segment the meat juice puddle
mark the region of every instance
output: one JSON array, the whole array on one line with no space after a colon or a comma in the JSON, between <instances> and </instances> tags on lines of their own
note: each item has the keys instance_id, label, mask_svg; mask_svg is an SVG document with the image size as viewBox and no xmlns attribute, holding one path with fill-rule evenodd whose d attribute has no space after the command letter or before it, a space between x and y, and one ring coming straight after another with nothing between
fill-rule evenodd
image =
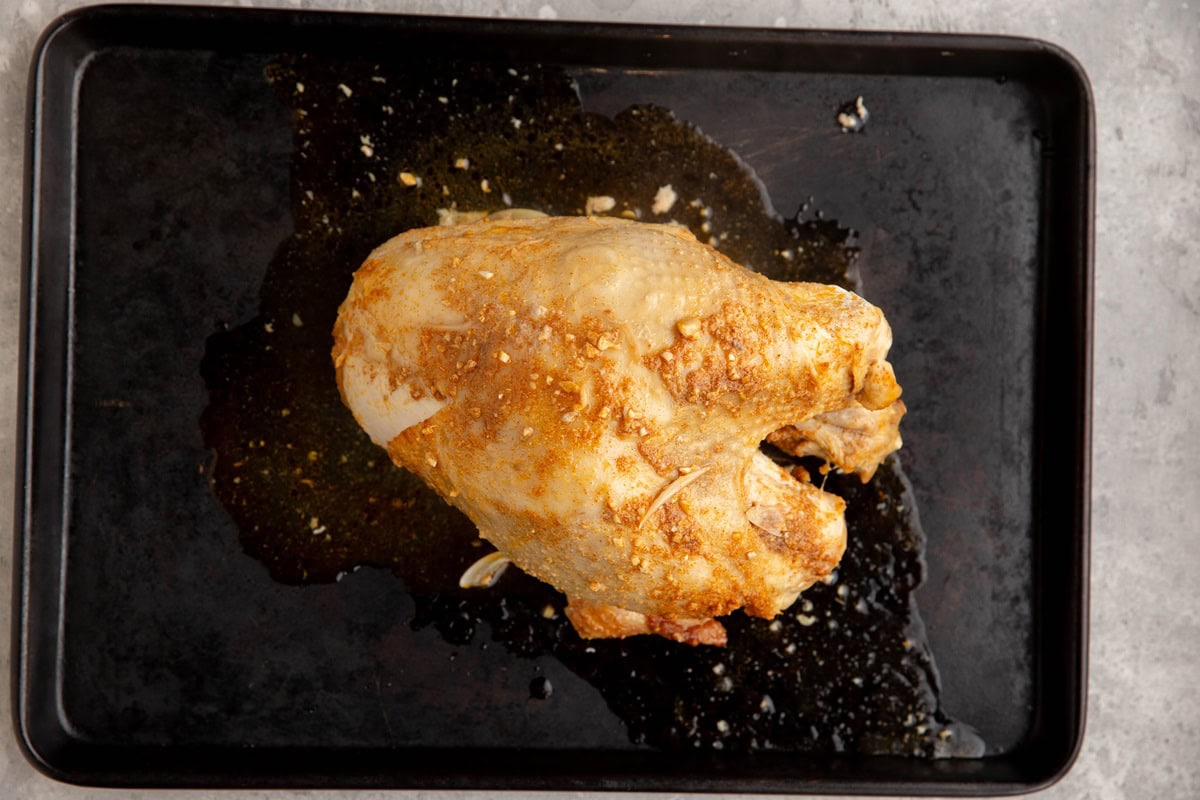
<instances>
[{"instance_id":1,"label":"meat juice puddle","mask_svg":"<svg viewBox=\"0 0 1200 800\"><path fill-rule=\"evenodd\" d=\"M583 214L591 197L613 198L607 214L683 224L738 262L778 279L818 281L856 288L849 232L824 219L781 219L767 206L755 177L736 157L663 108L634 106L613 117L584 113L571 77L560 69L461 63L429 77L428 72L364 62L299 57L275 62L265 76L293 113L292 209L296 231L277 251L266 273L256 319L210 337L202 367L211 400L200 421L206 443L216 454L211 486L238 527L243 548L282 583L303 584L343 580L364 565L389 569L404 582L415 603L414 630L432 626L450 644L466 645L485 636L531 664L530 696L551 704L553 687L537 676L532 659L549 653L597 689L626 727L632 742L669 750L702 749L891 754L931 757L980 755L984 745L970 727L949 719L939 708L937 675L912 594L922 580L924 539L911 490L894 455L865 486L854 476L828 474L826 487L847 501L848 548L833 578L804 592L794 606L770 622L735 613L723 619L730 637L727 648L689 647L650 636L581 641L563 614L565 598L553 588L511 568L491 589L458 589L458 576L491 547L478 539L474 525L368 440L338 396L329 355L333 323L354 271L374 247L407 228L437 224L439 208L487 212L518 206L556 214ZM670 185L677 199L665 216L650 212L660 187Z\"/></svg>"}]
</instances>

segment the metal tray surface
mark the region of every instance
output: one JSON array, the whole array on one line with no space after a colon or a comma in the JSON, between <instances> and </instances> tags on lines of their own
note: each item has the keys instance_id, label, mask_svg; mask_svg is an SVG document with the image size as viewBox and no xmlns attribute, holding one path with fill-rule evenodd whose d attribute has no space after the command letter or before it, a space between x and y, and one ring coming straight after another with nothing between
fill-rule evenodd
<instances>
[{"instance_id":1,"label":"metal tray surface","mask_svg":"<svg viewBox=\"0 0 1200 800\"><path fill-rule=\"evenodd\" d=\"M113 6L67 14L44 34L30 74L21 425L17 496L13 683L17 732L31 761L53 777L84 784L162 786L334 786L982 794L1019 793L1047 785L1069 769L1082 738L1084 721L1089 483L1093 120L1087 77L1066 53L1042 42L1005 38L547 23L291 12ZM892 357L909 407L901 458L925 535L924 583L915 592L945 714L976 729L987 748L980 757L935 759L762 748L750 752L663 752L634 741L594 687L550 654L524 657L479 635L454 637L411 622L420 611L402 582L385 570L363 570L348 581L301 586L275 582L238 544L238 529L210 486L213 458L199 427L210 399L201 367L210 338L253 319L297 225L295 116L266 78L273 66L302 57L330 65L370 62L449 75L461 65L534 65L570 76L585 111L614 118L630 106L659 105L737 156L778 211L813 210L853 231L859 287L888 313L895 335ZM860 95L872 113L862 132L844 133L835 120L839 108ZM555 687L550 698L531 698L531 680Z\"/></svg>"}]
</instances>

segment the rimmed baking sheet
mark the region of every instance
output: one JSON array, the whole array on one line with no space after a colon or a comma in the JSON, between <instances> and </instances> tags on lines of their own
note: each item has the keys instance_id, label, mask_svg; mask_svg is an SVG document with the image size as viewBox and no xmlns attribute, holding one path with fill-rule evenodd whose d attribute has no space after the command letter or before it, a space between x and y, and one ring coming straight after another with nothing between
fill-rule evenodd
<instances>
[{"instance_id":1,"label":"rimmed baking sheet","mask_svg":"<svg viewBox=\"0 0 1200 800\"><path fill-rule=\"evenodd\" d=\"M30 758L49 774L80 783L146 785L418 786L984 794L1035 789L1068 769L1082 734L1085 681L1090 389L1092 115L1086 78L1069 56L1044 43L1004 38L595 25L176 8L100 7L64 17L44 37L32 72L20 481L15 674L19 730ZM737 156L781 215L852 229L860 290L886 310L897 336L892 355L910 406L901 458L926 536L924 582L915 595L940 681L940 711L977 731L987 750L981 758L928 759L854 753L838 745L685 751L646 741L589 674L547 651L521 652L490 623L468 633L427 617L447 610L384 570L363 570L335 584L282 585L240 547L238 524L212 490L213 448L201 429L214 381L201 373L210 339L262 319L265 286L288 292L275 270L304 219L295 183L299 148L295 108L268 79L282 69L361 71L365 62L383 65L381 76L480 69L515 77L549 69L573 81L582 110L610 118L637 104L664 108ZM843 133L836 113L860 95L872 114L862 132ZM531 682L547 679L551 697L531 697Z\"/></svg>"}]
</instances>

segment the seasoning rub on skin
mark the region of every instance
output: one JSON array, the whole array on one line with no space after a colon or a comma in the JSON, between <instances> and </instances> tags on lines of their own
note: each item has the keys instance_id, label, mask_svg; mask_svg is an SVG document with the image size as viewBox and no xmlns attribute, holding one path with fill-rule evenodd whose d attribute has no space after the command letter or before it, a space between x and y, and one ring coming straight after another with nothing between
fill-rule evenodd
<instances>
[{"instance_id":1,"label":"seasoning rub on skin","mask_svg":"<svg viewBox=\"0 0 1200 800\"><path fill-rule=\"evenodd\" d=\"M765 439L797 455L816 455L867 481L881 461L901 444L897 426L905 410L887 355L892 335L882 311L851 292L828 285L773 282L738 265L679 227L594 217L546 217L522 212L406 232L378 247L357 272L334 329L333 357L342 397L371 438L468 516L499 552L479 580L494 582L506 559L565 593L572 625L585 638L653 633L691 644L724 644L725 630L715 618L742 607L750 615L771 619L838 564L845 546L844 502L809 482L803 470L784 471L759 450Z\"/></svg>"}]
</instances>

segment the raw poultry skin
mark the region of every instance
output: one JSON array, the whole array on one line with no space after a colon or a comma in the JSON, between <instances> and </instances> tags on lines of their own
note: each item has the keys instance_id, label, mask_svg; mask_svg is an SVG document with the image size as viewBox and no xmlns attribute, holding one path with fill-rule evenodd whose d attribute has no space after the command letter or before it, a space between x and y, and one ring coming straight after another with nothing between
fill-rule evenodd
<instances>
[{"instance_id":1,"label":"raw poultry skin","mask_svg":"<svg viewBox=\"0 0 1200 800\"><path fill-rule=\"evenodd\" d=\"M886 360L892 333L881 311L851 292L829 285L773 282L738 265L679 227L593 217L543 217L531 219L495 219L408 231L377 248L358 271L335 326L333 356L341 396L374 442L386 448L393 462L416 473L478 526L480 534L522 569L567 594L569 619L584 638L654 633L688 643L724 644L726 631L714 618L742 607L750 615L771 619L836 567L845 548L844 501L778 466L759 449L764 439L797 455L817 455L867 481L883 458L900 446L901 391Z\"/></svg>"}]
</instances>

